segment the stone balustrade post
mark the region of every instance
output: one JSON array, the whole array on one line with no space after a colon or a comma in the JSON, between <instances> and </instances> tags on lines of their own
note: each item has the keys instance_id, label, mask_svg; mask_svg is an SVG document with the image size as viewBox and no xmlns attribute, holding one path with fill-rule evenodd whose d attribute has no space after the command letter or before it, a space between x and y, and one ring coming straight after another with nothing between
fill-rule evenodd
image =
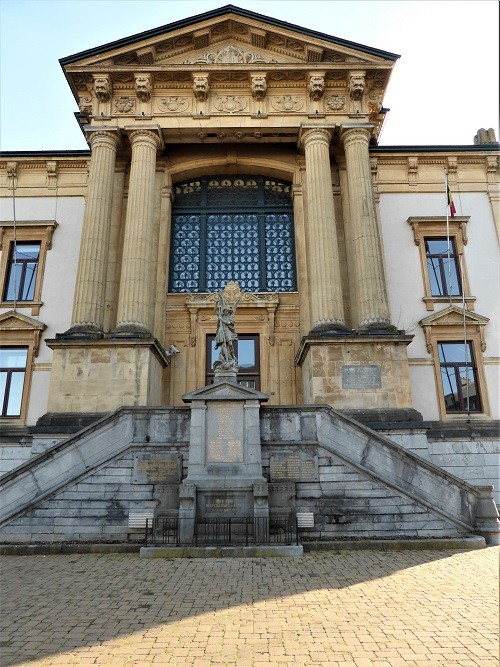
<instances>
[{"instance_id":1,"label":"stone balustrade post","mask_svg":"<svg viewBox=\"0 0 500 667\"><path fill-rule=\"evenodd\" d=\"M111 223L113 184L119 136L114 130L94 130L90 135L90 141L92 153L91 157L82 235L71 327L64 335L83 335L91 337L101 337L103 330L108 248Z\"/></svg>"},{"instance_id":2,"label":"stone balustrade post","mask_svg":"<svg viewBox=\"0 0 500 667\"><path fill-rule=\"evenodd\" d=\"M117 324L114 334L142 336L150 336L154 327L154 312L155 256L158 250L154 235L154 194L157 150L160 144L160 138L157 132L147 129L139 129L131 132L130 137L132 152L122 262L117 312Z\"/></svg>"},{"instance_id":3,"label":"stone balustrade post","mask_svg":"<svg viewBox=\"0 0 500 667\"><path fill-rule=\"evenodd\" d=\"M356 307L359 321L357 325L360 329L367 330L387 327L390 322L389 305L385 281L381 242L373 193L369 155L370 127L358 126L344 128L341 137L345 151L350 213L351 234L352 242L348 250L351 254L349 263L354 269L354 290L357 302Z\"/></svg>"},{"instance_id":4,"label":"stone balustrade post","mask_svg":"<svg viewBox=\"0 0 500 667\"><path fill-rule=\"evenodd\" d=\"M329 129L317 127L304 130L300 139L305 151L307 194L307 237L310 294L309 294L312 332L321 332L345 330L345 324L334 206L329 149L332 134Z\"/></svg>"}]
</instances>

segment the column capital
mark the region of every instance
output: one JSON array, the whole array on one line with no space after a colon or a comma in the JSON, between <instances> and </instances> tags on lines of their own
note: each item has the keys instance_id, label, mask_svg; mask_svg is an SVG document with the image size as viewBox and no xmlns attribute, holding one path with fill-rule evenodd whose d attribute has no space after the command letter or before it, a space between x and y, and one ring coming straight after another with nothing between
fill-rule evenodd
<instances>
[{"instance_id":1,"label":"column capital","mask_svg":"<svg viewBox=\"0 0 500 667\"><path fill-rule=\"evenodd\" d=\"M325 143L329 146L333 135L333 127L329 127L325 125L306 125L302 124L300 128L298 138L298 146L304 148L312 141L319 141Z\"/></svg>"},{"instance_id":2,"label":"column capital","mask_svg":"<svg viewBox=\"0 0 500 667\"><path fill-rule=\"evenodd\" d=\"M111 146L117 148L121 142L121 135L118 127L108 127L102 126L100 127L85 128L85 134L86 138L89 143L91 148L93 148L98 144L102 144Z\"/></svg>"},{"instance_id":3,"label":"column capital","mask_svg":"<svg viewBox=\"0 0 500 667\"><path fill-rule=\"evenodd\" d=\"M131 145L142 140L152 144L156 150L164 148L164 142L160 126L156 124L149 124L145 126L130 126L125 128Z\"/></svg>"},{"instance_id":4,"label":"column capital","mask_svg":"<svg viewBox=\"0 0 500 667\"><path fill-rule=\"evenodd\" d=\"M365 123L361 124L357 123L346 123L341 126L340 140L341 139L345 146L346 141L359 140L368 143L372 136L372 131L375 126L374 124Z\"/></svg>"}]
</instances>

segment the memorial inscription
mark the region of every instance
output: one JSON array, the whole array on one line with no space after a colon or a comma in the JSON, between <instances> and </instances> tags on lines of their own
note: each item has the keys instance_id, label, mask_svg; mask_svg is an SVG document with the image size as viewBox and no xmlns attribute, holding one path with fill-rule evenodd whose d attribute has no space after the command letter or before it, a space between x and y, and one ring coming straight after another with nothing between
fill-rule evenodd
<instances>
[{"instance_id":1,"label":"memorial inscription","mask_svg":"<svg viewBox=\"0 0 500 667\"><path fill-rule=\"evenodd\" d=\"M318 481L318 470L317 457L303 452L291 453L283 452L270 455L270 477L271 481L292 481L297 482L314 481Z\"/></svg>"},{"instance_id":2,"label":"memorial inscription","mask_svg":"<svg viewBox=\"0 0 500 667\"><path fill-rule=\"evenodd\" d=\"M372 389L381 388L381 375L380 366L376 365L344 365L342 368L342 388L347 389Z\"/></svg>"},{"instance_id":3,"label":"memorial inscription","mask_svg":"<svg viewBox=\"0 0 500 667\"><path fill-rule=\"evenodd\" d=\"M133 483L138 484L161 484L180 483L182 474L182 455L179 453L169 453L162 451L152 451L146 453L138 452L134 453L134 458Z\"/></svg>"},{"instance_id":4,"label":"memorial inscription","mask_svg":"<svg viewBox=\"0 0 500 667\"><path fill-rule=\"evenodd\" d=\"M229 402L223 402L209 407L207 418L207 448L206 457L207 463L238 463L243 462L243 433L242 414L239 406Z\"/></svg>"}]
</instances>

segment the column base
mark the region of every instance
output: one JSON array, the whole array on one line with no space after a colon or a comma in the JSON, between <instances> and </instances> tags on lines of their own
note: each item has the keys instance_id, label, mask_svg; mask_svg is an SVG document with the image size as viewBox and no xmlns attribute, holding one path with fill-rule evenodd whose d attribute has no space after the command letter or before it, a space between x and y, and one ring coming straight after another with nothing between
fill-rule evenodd
<instances>
[{"instance_id":1,"label":"column base","mask_svg":"<svg viewBox=\"0 0 500 667\"><path fill-rule=\"evenodd\" d=\"M103 338L103 331L94 326L90 325L76 325L71 327L66 332L56 334L56 339L99 339Z\"/></svg>"},{"instance_id":2,"label":"column base","mask_svg":"<svg viewBox=\"0 0 500 667\"><path fill-rule=\"evenodd\" d=\"M351 332L342 336L310 335L303 338L295 360L296 364L302 367L304 402L314 404L324 403L340 410L373 410L404 409L412 407L408 363L406 347L414 337L397 333L384 333Z\"/></svg>"},{"instance_id":3,"label":"column base","mask_svg":"<svg viewBox=\"0 0 500 667\"><path fill-rule=\"evenodd\" d=\"M94 339L78 337L70 338L60 337L45 341L53 351L52 370L48 404L48 412L59 413L72 412L99 413L112 411L122 406L157 406L162 404L163 382L163 369L169 365L169 358L157 340L153 338L134 338L118 339L108 338Z\"/></svg>"},{"instance_id":4,"label":"column base","mask_svg":"<svg viewBox=\"0 0 500 667\"><path fill-rule=\"evenodd\" d=\"M138 325L126 325L118 326L110 335L111 338L151 338L152 336L151 332L145 327Z\"/></svg>"},{"instance_id":5,"label":"column base","mask_svg":"<svg viewBox=\"0 0 500 667\"><path fill-rule=\"evenodd\" d=\"M319 324L313 327L310 332L309 336L343 336L348 335L353 333L351 329L340 323L326 323L322 324Z\"/></svg>"}]
</instances>

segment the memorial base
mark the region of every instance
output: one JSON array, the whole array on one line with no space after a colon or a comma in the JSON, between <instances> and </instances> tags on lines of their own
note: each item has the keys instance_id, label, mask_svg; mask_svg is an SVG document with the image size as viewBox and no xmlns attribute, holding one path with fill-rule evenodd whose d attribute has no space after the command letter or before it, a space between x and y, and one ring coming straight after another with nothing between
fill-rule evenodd
<instances>
[{"instance_id":1,"label":"memorial base","mask_svg":"<svg viewBox=\"0 0 500 667\"><path fill-rule=\"evenodd\" d=\"M309 335L303 338L295 362L302 367L304 402L314 404L327 403L336 409L399 409L412 407L408 361L406 347L413 340L412 336L397 334L364 334L329 337Z\"/></svg>"}]
</instances>

